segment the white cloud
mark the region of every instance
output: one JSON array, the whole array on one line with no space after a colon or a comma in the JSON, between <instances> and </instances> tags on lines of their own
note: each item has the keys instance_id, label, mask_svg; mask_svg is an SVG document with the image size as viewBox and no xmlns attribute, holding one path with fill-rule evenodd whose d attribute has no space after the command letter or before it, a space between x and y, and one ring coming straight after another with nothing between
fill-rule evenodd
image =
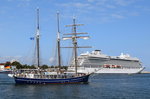
<instances>
[{"instance_id":1,"label":"white cloud","mask_svg":"<svg viewBox=\"0 0 150 99\"><path fill-rule=\"evenodd\" d=\"M86 0L89 2L94 2L96 0Z\"/></svg>"},{"instance_id":2,"label":"white cloud","mask_svg":"<svg viewBox=\"0 0 150 99\"><path fill-rule=\"evenodd\" d=\"M76 2L68 2L56 4L60 6L73 8L74 6L76 8L93 9L91 10L95 9L93 10L105 9L103 8L108 9L112 9L117 8L121 6L129 6L129 5L134 3L136 1L134 0L86 0L86 2L81 2L83 1L79 2L81 0L76 0Z\"/></svg>"},{"instance_id":3,"label":"white cloud","mask_svg":"<svg viewBox=\"0 0 150 99\"><path fill-rule=\"evenodd\" d=\"M49 60L50 64L52 65L56 65L57 64L57 60L56 57L51 57Z\"/></svg>"},{"instance_id":4,"label":"white cloud","mask_svg":"<svg viewBox=\"0 0 150 99\"><path fill-rule=\"evenodd\" d=\"M96 18L98 17L99 19L103 19L105 21L110 21L116 19L123 19L127 17L134 16L139 16L142 10L143 12L144 10L144 8L141 9L134 6L136 6L135 4L138 2L139 5L140 0L84 0L86 1L78 0L74 0L74 2L69 2L61 3L57 4L60 6L58 7L63 7L65 11L66 9L67 11L65 12L72 12L76 14L77 15L81 15L85 17L86 19L88 14L89 15L93 14L94 11L95 13L92 18ZM147 10L148 11L149 11L148 7ZM131 9L133 10L128 10Z\"/></svg>"},{"instance_id":5,"label":"white cloud","mask_svg":"<svg viewBox=\"0 0 150 99\"><path fill-rule=\"evenodd\" d=\"M86 3L85 4L81 3L75 3L73 4L72 5L72 6L79 7L89 7L91 5Z\"/></svg>"},{"instance_id":6,"label":"white cloud","mask_svg":"<svg viewBox=\"0 0 150 99\"><path fill-rule=\"evenodd\" d=\"M32 0L7 0L8 2L17 1L29 2Z\"/></svg>"},{"instance_id":7,"label":"white cloud","mask_svg":"<svg viewBox=\"0 0 150 99\"><path fill-rule=\"evenodd\" d=\"M17 6L20 7L28 7L30 5L30 1L32 0L21 0L18 4Z\"/></svg>"},{"instance_id":8,"label":"white cloud","mask_svg":"<svg viewBox=\"0 0 150 99\"><path fill-rule=\"evenodd\" d=\"M29 6L31 1L33 0L6 0L9 2L15 2L19 4L16 6L21 7Z\"/></svg>"},{"instance_id":9,"label":"white cloud","mask_svg":"<svg viewBox=\"0 0 150 99\"><path fill-rule=\"evenodd\" d=\"M133 12L128 15L135 16L137 16L141 15L137 12Z\"/></svg>"},{"instance_id":10,"label":"white cloud","mask_svg":"<svg viewBox=\"0 0 150 99\"><path fill-rule=\"evenodd\" d=\"M112 8L112 9L116 8L116 6L108 4L108 5L105 6L108 8Z\"/></svg>"},{"instance_id":11,"label":"white cloud","mask_svg":"<svg viewBox=\"0 0 150 99\"><path fill-rule=\"evenodd\" d=\"M0 57L0 60L3 62L15 60L20 61L22 57L23 56L3 56L5 57Z\"/></svg>"},{"instance_id":12,"label":"white cloud","mask_svg":"<svg viewBox=\"0 0 150 99\"><path fill-rule=\"evenodd\" d=\"M114 2L118 5L123 6L127 6L135 2L135 0L114 0Z\"/></svg>"},{"instance_id":13,"label":"white cloud","mask_svg":"<svg viewBox=\"0 0 150 99\"><path fill-rule=\"evenodd\" d=\"M56 60L54 59L56 58L52 57L49 59L50 63L52 63Z\"/></svg>"},{"instance_id":14,"label":"white cloud","mask_svg":"<svg viewBox=\"0 0 150 99\"><path fill-rule=\"evenodd\" d=\"M112 14L111 16L118 19L122 19L126 17L125 16L117 14Z\"/></svg>"},{"instance_id":15,"label":"white cloud","mask_svg":"<svg viewBox=\"0 0 150 99\"><path fill-rule=\"evenodd\" d=\"M75 3L68 3L58 4L65 7L75 7L79 8L84 7L89 7L91 5L87 3L81 3L77 2Z\"/></svg>"},{"instance_id":16,"label":"white cloud","mask_svg":"<svg viewBox=\"0 0 150 99\"><path fill-rule=\"evenodd\" d=\"M29 2L32 0L21 0L19 1Z\"/></svg>"}]
</instances>

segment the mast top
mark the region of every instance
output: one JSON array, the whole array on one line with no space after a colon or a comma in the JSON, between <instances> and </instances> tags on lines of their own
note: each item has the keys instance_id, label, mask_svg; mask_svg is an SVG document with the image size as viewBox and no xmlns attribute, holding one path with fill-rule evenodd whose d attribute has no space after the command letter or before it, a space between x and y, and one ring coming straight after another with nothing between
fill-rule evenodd
<instances>
[{"instance_id":1,"label":"mast top","mask_svg":"<svg viewBox=\"0 0 150 99\"><path fill-rule=\"evenodd\" d=\"M59 11L57 11L57 40L60 40L60 34L59 21Z\"/></svg>"},{"instance_id":2,"label":"mast top","mask_svg":"<svg viewBox=\"0 0 150 99\"><path fill-rule=\"evenodd\" d=\"M38 30L40 30L39 21L39 8L37 8L37 31L36 36L39 36L40 35L40 31Z\"/></svg>"},{"instance_id":3,"label":"mast top","mask_svg":"<svg viewBox=\"0 0 150 99\"><path fill-rule=\"evenodd\" d=\"M81 26L85 24L76 24L76 19L74 15L73 20L73 24L71 25L66 25L66 27L72 27Z\"/></svg>"},{"instance_id":4,"label":"mast top","mask_svg":"<svg viewBox=\"0 0 150 99\"><path fill-rule=\"evenodd\" d=\"M77 17L73 16L73 20L77 19L75 18Z\"/></svg>"}]
</instances>

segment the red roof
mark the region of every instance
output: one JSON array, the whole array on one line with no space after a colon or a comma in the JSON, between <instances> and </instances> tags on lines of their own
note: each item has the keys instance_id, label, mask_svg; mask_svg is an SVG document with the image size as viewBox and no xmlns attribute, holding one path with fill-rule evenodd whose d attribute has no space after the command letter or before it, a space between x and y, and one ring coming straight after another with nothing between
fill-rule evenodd
<instances>
[{"instance_id":1,"label":"red roof","mask_svg":"<svg viewBox=\"0 0 150 99\"><path fill-rule=\"evenodd\" d=\"M5 65L5 63L0 63L0 65Z\"/></svg>"}]
</instances>

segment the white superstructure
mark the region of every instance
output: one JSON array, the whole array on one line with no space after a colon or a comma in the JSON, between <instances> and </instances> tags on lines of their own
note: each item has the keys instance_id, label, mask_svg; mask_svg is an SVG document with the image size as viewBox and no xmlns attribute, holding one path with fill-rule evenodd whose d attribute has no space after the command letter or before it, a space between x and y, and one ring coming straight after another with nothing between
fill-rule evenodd
<instances>
[{"instance_id":1,"label":"white superstructure","mask_svg":"<svg viewBox=\"0 0 150 99\"><path fill-rule=\"evenodd\" d=\"M101 52L100 50L95 50L90 53L88 52L80 54L80 56L78 56L78 67L79 65L78 71L81 72L87 72L92 73L90 72L101 73L129 73L127 74L140 73L144 68L144 66L143 68L139 59L135 57L130 57L130 55L128 54L123 54L122 52L120 56L109 56L102 53ZM75 67L70 67L67 69L71 70ZM70 64L74 64L73 62Z\"/></svg>"}]
</instances>

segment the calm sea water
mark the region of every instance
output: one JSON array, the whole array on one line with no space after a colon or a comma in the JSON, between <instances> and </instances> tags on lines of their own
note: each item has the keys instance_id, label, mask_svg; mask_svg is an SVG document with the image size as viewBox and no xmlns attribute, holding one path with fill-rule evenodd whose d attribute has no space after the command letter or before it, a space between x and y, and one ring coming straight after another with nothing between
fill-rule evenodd
<instances>
[{"instance_id":1,"label":"calm sea water","mask_svg":"<svg viewBox=\"0 0 150 99\"><path fill-rule=\"evenodd\" d=\"M87 84L79 84L59 85L21 85L15 84L14 80L11 78L10 78L5 74L0 74L0 99L150 99L150 74L136 74L132 75L122 74L100 74L92 75L89 80L89 83Z\"/></svg>"}]
</instances>

